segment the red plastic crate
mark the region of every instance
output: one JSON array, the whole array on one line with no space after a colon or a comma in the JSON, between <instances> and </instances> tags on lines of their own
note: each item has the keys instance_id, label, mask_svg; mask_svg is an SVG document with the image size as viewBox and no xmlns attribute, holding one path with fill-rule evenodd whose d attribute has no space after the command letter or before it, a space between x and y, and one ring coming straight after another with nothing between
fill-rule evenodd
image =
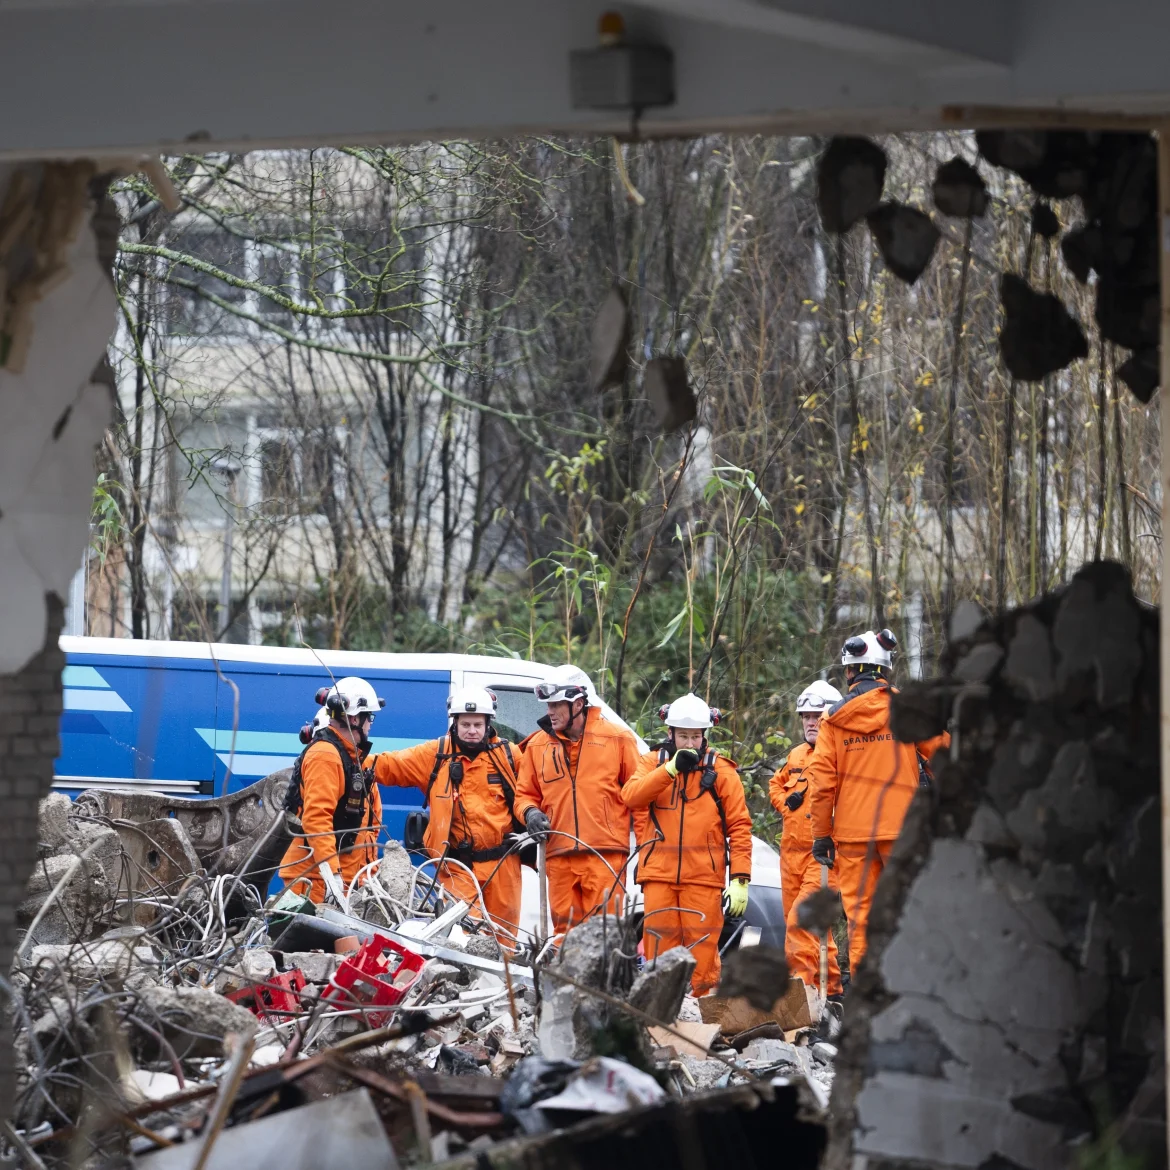
<instances>
[{"instance_id":1,"label":"red plastic crate","mask_svg":"<svg viewBox=\"0 0 1170 1170\"><path fill-rule=\"evenodd\" d=\"M300 993L307 984L307 979L298 967L282 974L274 975L265 981L228 994L228 999L247 1008L260 1018L267 1018L270 1012L276 1021L289 1018L301 1012Z\"/></svg>"},{"instance_id":2,"label":"red plastic crate","mask_svg":"<svg viewBox=\"0 0 1170 1170\"><path fill-rule=\"evenodd\" d=\"M341 963L324 996L337 1006L359 1006L391 1009L399 1003L415 983L426 961L424 957L379 934L375 935ZM392 1017L393 1010L367 1011L362 1018L371 1029L381 1027Z\"/></svg>"}]
</instances>

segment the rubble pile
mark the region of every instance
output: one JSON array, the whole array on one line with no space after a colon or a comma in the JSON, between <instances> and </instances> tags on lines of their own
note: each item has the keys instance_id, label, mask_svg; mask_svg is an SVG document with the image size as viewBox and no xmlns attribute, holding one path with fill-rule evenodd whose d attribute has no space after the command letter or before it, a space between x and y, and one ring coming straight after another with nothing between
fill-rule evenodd
<instances>
[{"instance_id":1,"label":"rubble pile","mask_svg":"<svg viewBox=\"0 0 1170 1170\"><path fill-rule=\"evenodd\" d=\"M506 950L469 908L438 891L416 859L394 842L344 909L313 904L287 891L265 898L267 840L282 833L253 816L251 838L223 829L254 813L252 800L231 798L207 809L171 808L160 798L104 792L46 798L41 807L38 867L18 916L24 934L7 981L19 1079L2 1146L29 1165L192 1167L211 1143L204 1165L268 1165L278 1135L285 1168L339 1163L388 1167L474 1157L525 1159L514 1152L622 1124L660 1128L674 1101L712 1090L730 1103L711 1108L711 1119L762 1110L798 1130L811 1167L823 1143L823 1129L809 1118L825 1108L835 1050L804 1015L792 1016L782 960L762 1018L737 989L696 1002L688 992L695 959L681 947L643 963L637 919L589 918L554 945L525 940Z\"/></svg>"},{"instance_id":2,"label":"rubble pile","mask_svg":"<svg viewBox=\"0 0 1170 1170\"><path fill-rule=\"evenodd\" d=\"M850 992L826 1166L835 1170L857 1164L959 1166L1159 1165L1165 1158L1160 852L1158 616L1135 599L1123 567L1101 562L1083 568L1066 588L986 623L972 607L957 612L941 679L905 687L892 704L892 732L905 742L924 739L951 723L950 758L935 757L936 790L921 789L876 892L869 922L869 950Z\"/></svg>"}]
</instances>

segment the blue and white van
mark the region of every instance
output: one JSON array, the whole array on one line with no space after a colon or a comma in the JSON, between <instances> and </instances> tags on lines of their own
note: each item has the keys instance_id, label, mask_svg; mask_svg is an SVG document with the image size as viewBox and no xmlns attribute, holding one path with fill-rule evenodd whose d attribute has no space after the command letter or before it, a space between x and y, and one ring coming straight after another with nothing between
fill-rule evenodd
<instances>
[{"instance_id":1,"label":"blue and white van","mask_svg":"<svg viewBox=\"0 0 1170 1170\"><path fill-rule=\"evenodd\" d=\"M349 674L368 679L387 704L375 720L372 739L375 751L393 750L438 737L447 730L446 699L453 687L485 685L498 694L500 734L517 741L533 731L546 708L532 692L547 670L542 664L504 658L454 654L395 654L65 636L64 711L60 727L62 752L55 766L54 787L74 792L87 788L138 788L175 795L227 795L291 764L302 750L298 730L315 715L314 692ZM398 788L382 793L387 832L401 840L406 814L421 805L421 792Z\"/></svg>"},{"instance_id":2,"label":"blue and white van","mask_svg":"<svg viewBox=\"0 0 1170 1170\"><path fill-rule=\"evenodd\" d=\"M54 787L74 794L86 788L134 788L184 797L228 795L292 764L302 749L298 731L315 715L314 693L338 678L355 674L367 679L387 702L373 726L373 751L394 750L441 736L447 730L446 699L452 688L486 685L498 696L500 734L516 742L532 732L546 709L532 691L549 669L542 664L511 658L455 654L402 654L65 636L59 640L66 657L60 756L55 764ZM758 838L753 847L753 912L773 921L779 914L780 946L783 936L778 854ZM382 789L384 829L401 841L407 813L422 806L422 793L411 788ZM525 881L525 903L535 903L535 884ZM775 931L765 925L763 942L775 942ZM609 707L603 707L607 718L624 723Z\"/></svg>"}]
</instances>

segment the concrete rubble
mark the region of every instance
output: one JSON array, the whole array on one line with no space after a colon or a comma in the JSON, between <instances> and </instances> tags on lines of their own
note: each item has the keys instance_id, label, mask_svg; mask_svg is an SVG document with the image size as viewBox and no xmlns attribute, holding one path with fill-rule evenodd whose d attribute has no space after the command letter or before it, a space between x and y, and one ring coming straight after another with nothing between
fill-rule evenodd
<instances>
[{"instance_id":1,"label":"concrete rubble","mask_svg":"<svg viewBox=\"0 0 1170 1170\"><path fill-rule=\"evenodd\" d=\"M1102 562L1080 570L1068 587L973 628L966 620L944 658L942 679L905 687L893 704L893 733L902 740L919 741L951 722L952 752L936 762L934 790L920 790L875 895L869 923L869 951L849 993L831 1114L831 1142L825 1166L1050 1167L1097 1165L1165 1165L1159 781L1158 616L1135 600L1122 567Z\"/></svg>"},{"instance_id":2,"label":"concrete rubble","mask_svg":"<svg viewBox=\"0 0 1170 1170\"><path fill-rule=\"evenodd\" d=\"M665 1102L768 1084L793 1086L766 1099L791 1123L822 1110L833 1069L812 1028L742 1038L704 1021L702 1003L688 994L695 959L681 947L648 962L640 959L638 919L590 918L550 948L525 939L510 953L465 910L434 893L416 858L392 842L366 884L350 893L348 914L266 889L269 868L255 868L265 845L239 835L218 851L210 846L219 825L253 815L255 801L235 796L199 810L192 802L105 791L70 799L55 793L41 804L37 869L18 915L24 934L8 978L19 1075L10 1132L0 1145L46 1166L194 1165L200 1141L215 1131L213 1164L228 1164L254 1147L253 1129L270 1116L322 1106L314 1124L341 1126L358 1093L368 1095L392 1164L422 1164L588 1130L590 1119L631 1109L651 1126ZM760 978L780 981L764 999L780 1004L788 993L785 971L763 965ZM255 819L256 841L273 828ZM729 1108L757 1108L746 1097Z\"/></svg>"}]
</instances>

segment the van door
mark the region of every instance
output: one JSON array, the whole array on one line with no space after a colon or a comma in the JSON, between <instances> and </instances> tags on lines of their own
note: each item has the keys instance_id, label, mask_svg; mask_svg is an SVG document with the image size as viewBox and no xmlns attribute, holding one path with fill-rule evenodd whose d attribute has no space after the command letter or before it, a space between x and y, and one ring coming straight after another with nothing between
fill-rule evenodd
<instances>
[{"instance_id":1,"label":"van door","mask_svg":"<svg viewBox=\"0 0 1170 1170\"><path fill-rule=\"evenodd\" d=\"M142 787L157 791L191 795L211 792L215 756L197 729L215 727L216 685L210 662L196 657L166 657L128 653L69 653L65 656L63 710L60 725L61 754L54 766L54 787L71 790L92 787Z\"/></svg>"}]
</instances>

